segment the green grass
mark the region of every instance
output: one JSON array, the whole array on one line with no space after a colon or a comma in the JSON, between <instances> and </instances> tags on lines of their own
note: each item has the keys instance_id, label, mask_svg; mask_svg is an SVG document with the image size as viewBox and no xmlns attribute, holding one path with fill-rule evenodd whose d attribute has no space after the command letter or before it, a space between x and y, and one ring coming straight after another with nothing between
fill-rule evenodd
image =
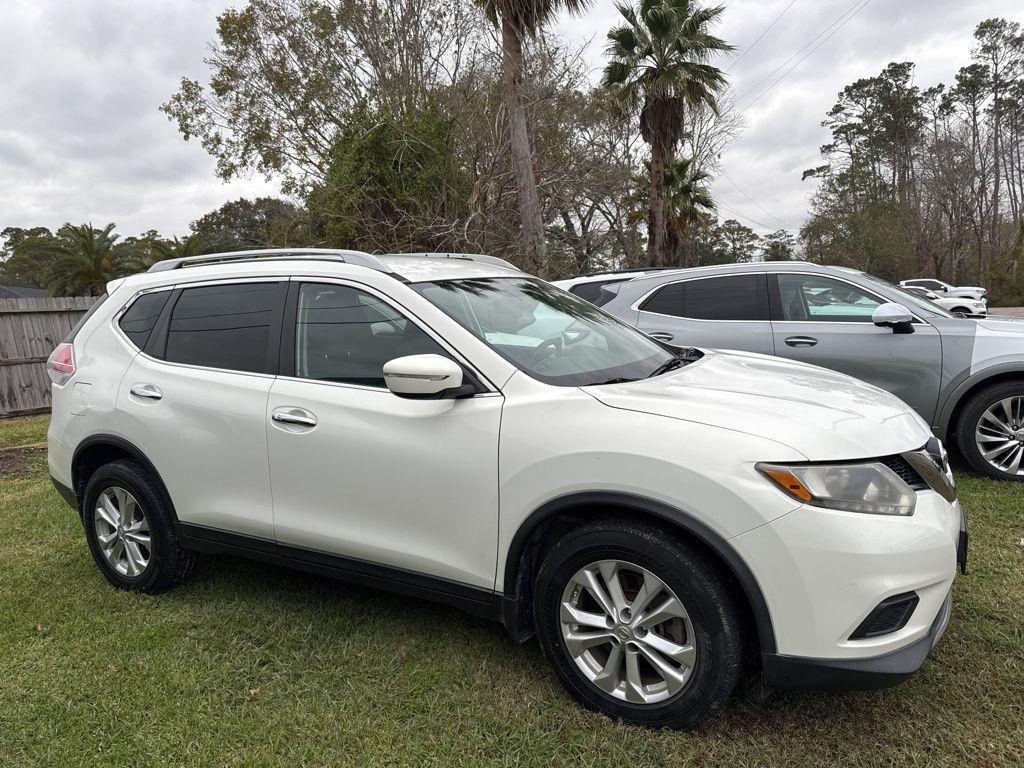
<instances>
[{"instance_id":1,"label":"green grass","mask_svg":"<svg viewBox=\"0 0 1024 768\"><path fill-rule=\"evenodd\" d=\"M388 594L225 557L205 557L187 585L156 598L120 592L108 586L90 560L77 518L51 488L41 452L0 475L0 766L80 765L99 766L470 766L483 765L590 766L791 765L1010 766L1024 764L1024 547L1024 486L991 482L960 471L961 496L971 513L971 572L957 581L953 622L939 647L917 676L890 691L844 694L777 694L762 702L753 684L741 691L725 713L698 733L650 732L614 723L578 708L559 688L534 642L514 647L499 627L438 606L413 603ZM0 422L0 446L42 442L45 419Z\"/></svg>"},{"instance_id":2,"label":"green grass","mask_svg":"<svg viewBox=\"0 0 1024 768\"><path fill-rule=\"evenodd\" d=\"M19 418L0 420L0 449L21 446L46 443L46 432L49 421L49 415L42 415Z\"/></svg>"}]
</instances>

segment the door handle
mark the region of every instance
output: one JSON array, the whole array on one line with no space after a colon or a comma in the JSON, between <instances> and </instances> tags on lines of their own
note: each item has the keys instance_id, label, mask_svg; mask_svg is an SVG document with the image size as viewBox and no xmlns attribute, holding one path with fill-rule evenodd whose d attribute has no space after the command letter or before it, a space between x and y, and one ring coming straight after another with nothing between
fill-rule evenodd
<instances>
[{"instance_id":1,"label":"door handle","mask_svg":"<svg viewBox=\"0 0 1024 768\"><path fill-rule=\"evenodd\" d=\"M274 410L271 417L273 421L280 423L300 426L312 428L318 424L317 420L312 414L298 409L284 410Z\"/></svg>"},{"instance_id":2,"label":"door handle","mask_svg":"<svg viewBox=\"0 0 1024 768\"><path fill-rule=\"evenodd\" d=\"M785 344L792 347L813 347L818 343L818 339L813 337L805 336L793 336L785 339Z\"/></svg>"},{"instance_id":3,"label":"door handle","mask_svg":"<svg viewBox=\"0 0 1024 768\"><path fill-rule=\"evenodd\" d=\"M129 391L131 395L141 398L155 400L160 400L162 397L162 392L157 386L146 383L140 383L131 386Z\"/></svg>"},{"instance_id":4,"label":"door handle","mask_svg":"<svg viewBox=\"0 0 1024 768\"><path fill-rule=\"evenodd\" d=\"M673 340L674 338L673 334L659 331L655 331L648 334L652 338L659 341L668 342Z\"/></svg>"}]
</instances>

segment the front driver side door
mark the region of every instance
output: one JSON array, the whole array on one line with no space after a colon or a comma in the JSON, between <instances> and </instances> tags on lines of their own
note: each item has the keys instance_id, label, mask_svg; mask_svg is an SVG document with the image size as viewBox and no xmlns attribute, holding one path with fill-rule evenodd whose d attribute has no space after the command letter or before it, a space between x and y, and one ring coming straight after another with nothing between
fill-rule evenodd
<instances>
[{"instance_id":1,"label":"front driver side door","mask_svg":"<svg viewBox=\"0 0 1024 768\"><path fill-rule=\"evenodd\" d=\"M405 313L367 287L337 282L293 282L284 319L280 376L273 384L266 413L276 538L296 557L314 558L320 553L345 559L339 567L377 571L377 564L390 568L383 577L423 585L422 576L435 577L429 584L441 589L469 586L489 590L494 586L498 514L498 430L503 399L497 391L457 400L412 400L393 395L384 385L382 365L390 359L417 354L455 355Z\"/></svg>"},{"instance_id":2,"label":"front driver side door","mask_svg":"<svg viewBox=\"0 0 1024 768\"><path fill-rule=\"evenodd\" d=\"M875 326L871 317L875 308L888 300L846 280L814 273L777 273L769 276L772 305L772 324L777 356L810 363L842 372L882 388L901 398L931 424L937 404L941 380L941 337L937 330L926 322L915 320L911 334L894 333L892 328Z\"/></svg>"}]
</instances>

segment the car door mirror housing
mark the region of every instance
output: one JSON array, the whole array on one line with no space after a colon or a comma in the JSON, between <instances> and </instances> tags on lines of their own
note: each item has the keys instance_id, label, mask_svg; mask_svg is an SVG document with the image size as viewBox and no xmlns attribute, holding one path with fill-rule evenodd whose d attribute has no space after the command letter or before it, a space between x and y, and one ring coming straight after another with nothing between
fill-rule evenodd
<instances>
[{"instance_id":1,"label":"car door mirror housing","mask_svg":"<svg viewBox=\"0 0 1024 768\"><path fill-rule=\"evenodd\" d=\"M894 333L913 333L913 315L906 307L897 303L885 303L878 306L873 312L872 321L876 326L892 328Z\"/></svg>"},{"instance_id":2,"label":"car door mirror housing","mask_svg":"<svg viewBox=\"0 0 1024 768\"><path fill-rule=\"evenodd\" d=\"M471 384L464 384L463 369L459 364L449 358L433 354L422 354L396 358L389 361L383 367L384 380L389 390L396 396L413 399L446 399L472 396L477 389Z\"/></svg>"}]
</instances>

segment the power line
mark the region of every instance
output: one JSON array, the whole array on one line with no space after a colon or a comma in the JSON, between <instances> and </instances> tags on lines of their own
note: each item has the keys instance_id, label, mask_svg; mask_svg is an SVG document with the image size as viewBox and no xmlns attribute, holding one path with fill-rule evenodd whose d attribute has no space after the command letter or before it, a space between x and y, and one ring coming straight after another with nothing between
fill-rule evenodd
<instances>
[{"instance_id":1,"label":"power line","mask_svg":"<svg viewBox=\"0 0 1024 768\"><path fill-rule=\"evenodd\" d=\"M793 229L789 225L764 207L744 190L723 171L720 173L730 184L759 209L780 224L786 229Z\"/></svg>"},{"instance_id":2,"label":"power line","mask_svg":"<svg viewBox=\"0 0 1024 768\"><path fill-rule=\"evenodd\" d=\"M723 208L738 217L746 220L756 225L768 230L773 230L772 226L766 224L744 214L719 201L717 202L715 206Z\"/></svg>"},{"instance_id":3,"label":"power line","mask_svg":"<svg viewBox=\"0 0 1024 768\"><path fill-rule=\"evenodd\" d=\"M819 43L802 57L795 64L773 83L745 106L742 111L746 111L765 95L781 82L804 61L855 17L865 8L870 4L871 0L865 0L865 2Z\"/></svg>"},{"instance_id":4,"label":"power line","mask_svg":"<svg viewBox=\"0 0 1024 768\"><path fill-rule=\"evenodd\" d=\"M815 46L807 55L809 55L865 7L872 0L857 0L848 9L824 29L812 38L787 59L760 80L737 97L735 101L739 101L756 91L810 47ZM769 90L789 73L790 69L775 83L769 86ZM824 35L828 35L825 39L818 42ZM760 98L766 90L756 98ZM803 59L797 62L798 65Z\"/></svg>"},{"instance_id":5,"label":"power line","mask_svg":"<svg viewBox=\"0 0 1024 768\"><path fill-rule=\"evenodd\" d=\"M729 64L725 71L728 72L752 50L757 46L757 45L765 36L781 19L795 3L797 0L792 0L760 34L736 59Z\"/></svg>"}]
</instances>

